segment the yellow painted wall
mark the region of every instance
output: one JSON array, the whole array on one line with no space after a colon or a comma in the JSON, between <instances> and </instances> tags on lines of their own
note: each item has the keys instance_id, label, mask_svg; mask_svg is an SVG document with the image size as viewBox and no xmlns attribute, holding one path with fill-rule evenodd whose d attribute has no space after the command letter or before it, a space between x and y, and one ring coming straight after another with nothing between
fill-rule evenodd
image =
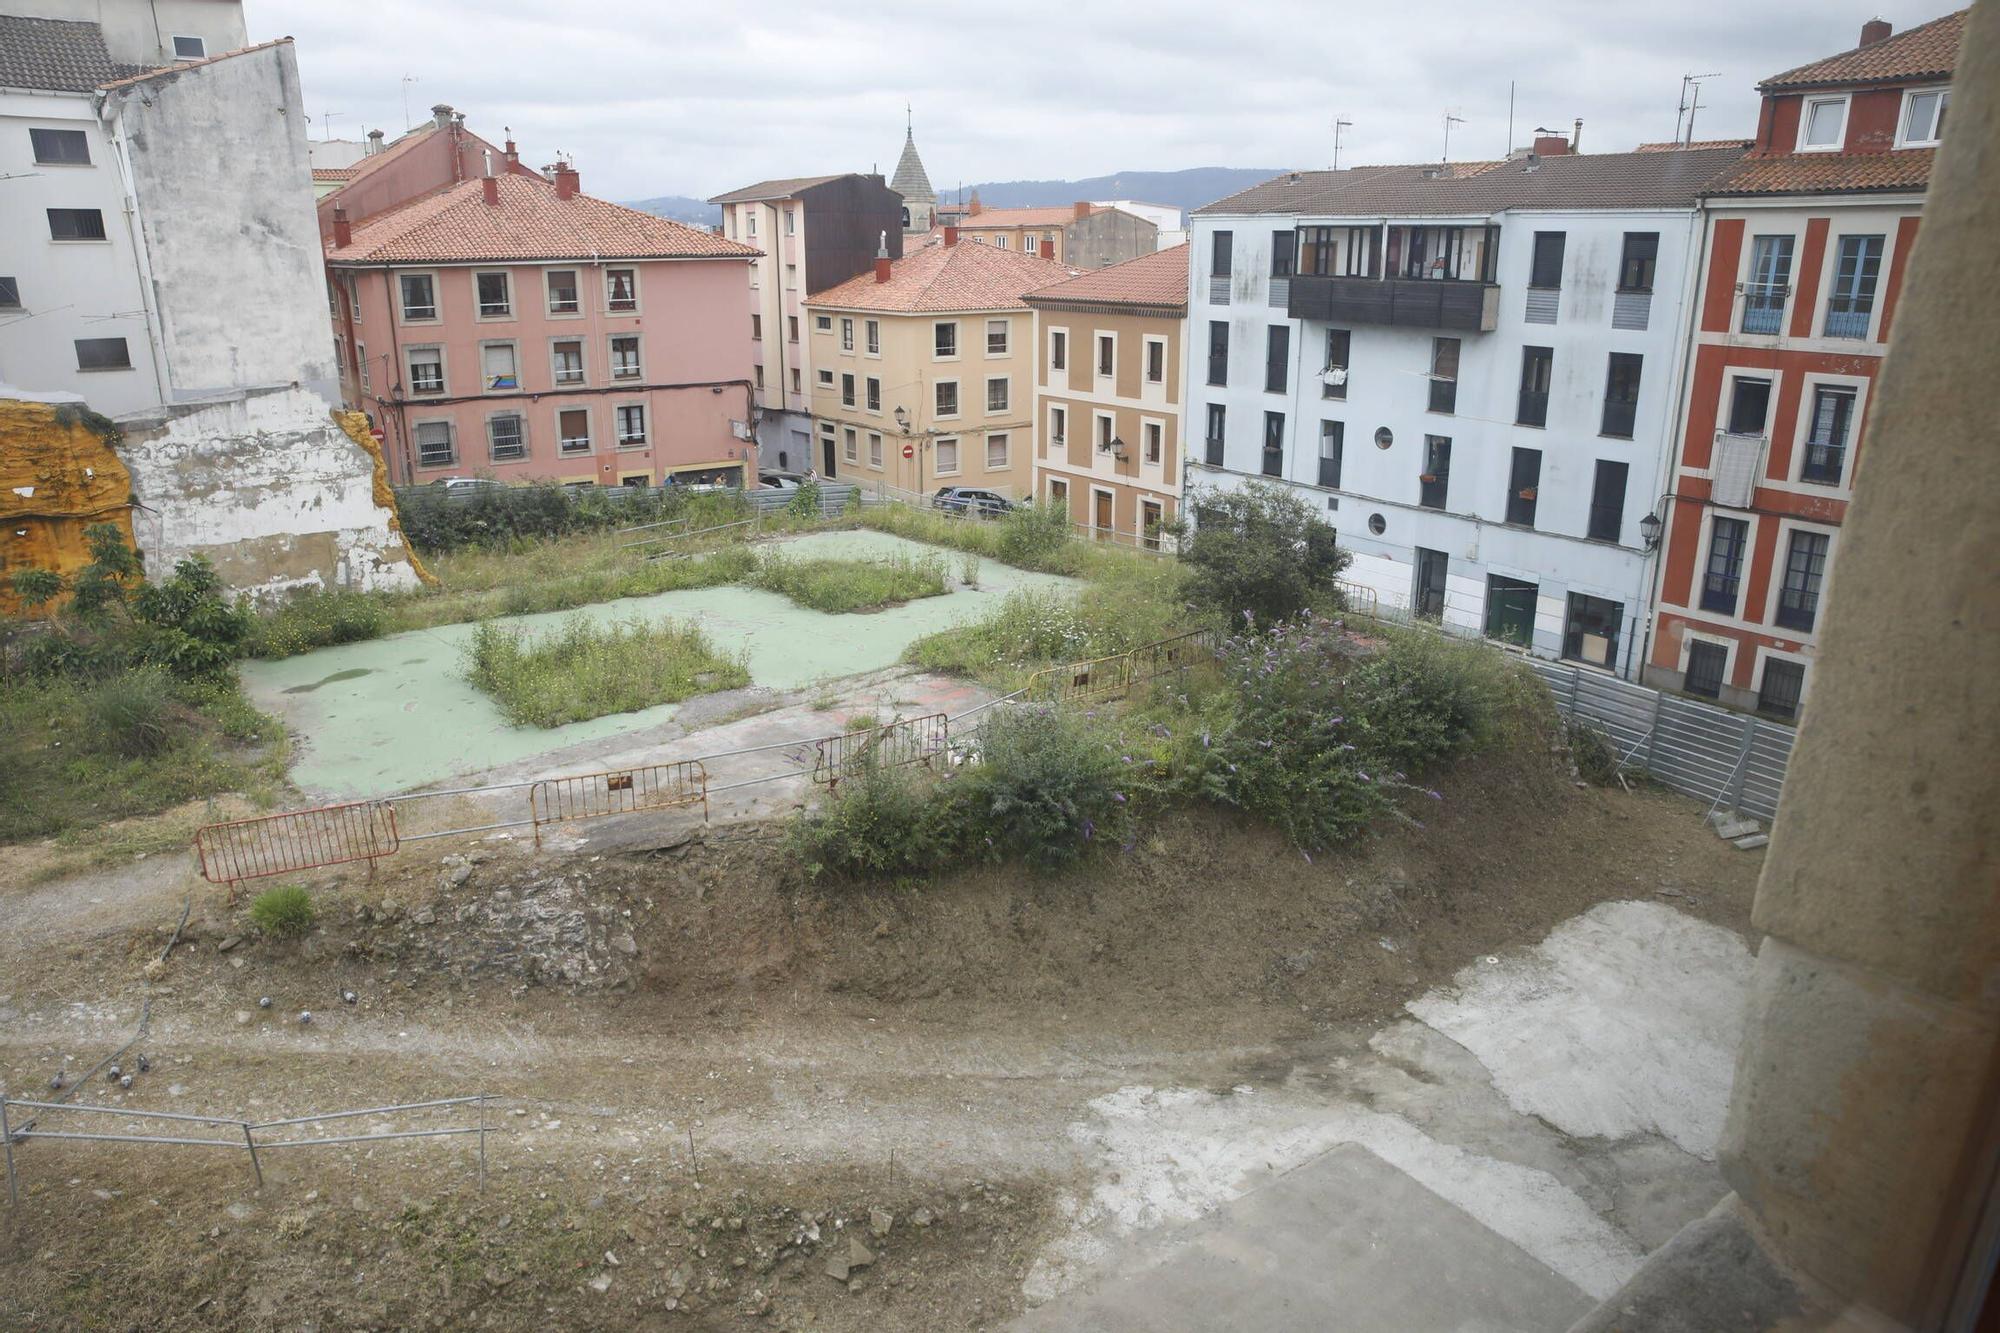
<instances>
[{"instance_id":1,"label":"yellow painted wall","mask_svg":"<svg viewBox=\"0 0 2000 1333\"><path fill-rule=\"evenodd\" d=\"M98 523L114 523L131 542L131 475L114 450L119 431L107 420L79 407L0 399L0 615L18 615L22 610L12 588L12 574L28 568L50 569L67 576L90 561L83 530Z\"/></svg>"}]
</instances>

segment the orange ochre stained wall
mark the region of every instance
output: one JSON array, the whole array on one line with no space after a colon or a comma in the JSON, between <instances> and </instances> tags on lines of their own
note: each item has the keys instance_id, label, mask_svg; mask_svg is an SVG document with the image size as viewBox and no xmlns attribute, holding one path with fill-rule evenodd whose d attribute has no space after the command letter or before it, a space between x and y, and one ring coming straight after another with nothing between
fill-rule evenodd
<instances>
[{"instance_id":1,"label":"orange ochre stained wall","mask_svg":"<svg viewBox=\"0 0 2000 1333\"><path fill-rule=\"evenodd\" d=\"M19 615L22 609L11 582L15 572L38 567L67 575L90 562L83 531L94 524L113 523L132 543L130 474L113 449L120 434L112 423L80 406L0 399L0 615Z\"/></svg>"}]
</instances>

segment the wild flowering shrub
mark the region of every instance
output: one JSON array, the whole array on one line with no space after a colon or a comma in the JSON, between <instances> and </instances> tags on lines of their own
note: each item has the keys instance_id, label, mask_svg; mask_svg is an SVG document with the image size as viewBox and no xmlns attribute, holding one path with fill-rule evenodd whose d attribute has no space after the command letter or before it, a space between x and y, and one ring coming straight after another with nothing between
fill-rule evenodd
<instances>
[{"instance_id":1,"label":"wild flowering shrub","mask_svg":"<svg viewBox=\"0 0 2000 1333\"><path fill-rule=\"evenodd\" d=\"M1413 772L1484 745L1495 736L1519 698L1524 679L1517 662L1482 643L1451 639L1431 631L1388 631L1379 650L1356 665L1347 679L1347 705L1362 723L1361 744L1384 761Z\"/></svg>"},{"instance_id":2,"label":"wild flowering shrub","mask_svg":"<svg viewBox=\"0 0 2000 1333\"><path fill-rule=\"evenodd\" d=\"M972 854L992 861L1019 857L1032 867L1051 870L1073 863L1097 846L1123 843L1130 817L1129 768L1133 760L1120 752L1110 729L1089 716L1041 704L990 710L975 732L977 763L958 771L950 781L949 801L961 811L955 822Z\"/></svg>"}]
</instances>

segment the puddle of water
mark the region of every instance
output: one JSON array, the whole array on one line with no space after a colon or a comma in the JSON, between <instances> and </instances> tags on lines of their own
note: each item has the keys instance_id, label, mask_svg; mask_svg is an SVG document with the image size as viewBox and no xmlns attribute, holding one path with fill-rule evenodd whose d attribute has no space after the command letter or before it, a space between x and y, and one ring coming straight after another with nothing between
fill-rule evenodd
<instances>
[{"instance_id":1,"label":"puddle of water","mask_svg":"<svg viewBox=\"0 0 2000 1333\"><path fill-rule=\"evenodd\" d=\"M680 705L671 703L547 729L509 726L490 699L462 678L461 649L474 627L463 623L323 649L287 660L246 662L240 669L245 689L259 707L280 715L298 742L292 777L305 790L337 799L384 795L523 760L564 747L654 726L672 718ZM630 619L690 618L720 650L745 652L754 685L791 690L891 666L914 639L982 615L1015 587L1074 586L1074 581L982 561L977 588L957 584L958 556L949 551L953 591L865 615L830 615L797 606L777 594L736 586L688 590L596 604L575 610L509 618L508 624L543 632L578 614L598 623ZM883 558L892 553L927 554L935 548L866 530L813 534L784 544L801 557Z\"/></svg>"}]
</instances>

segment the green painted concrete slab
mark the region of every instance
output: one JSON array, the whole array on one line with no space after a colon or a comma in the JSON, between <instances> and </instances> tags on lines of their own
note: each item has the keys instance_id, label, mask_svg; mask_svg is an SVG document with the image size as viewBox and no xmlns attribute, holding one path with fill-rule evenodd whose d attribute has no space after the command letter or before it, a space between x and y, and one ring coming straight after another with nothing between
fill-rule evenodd
<instances>
[{"instance_id":1,"label":"green painted concrete slab","mask_svg":"<svg viewBox=\"0 0 2000 1333\"><path fill-rule=\"evenodd\" d=\"M324 649L282 661L246 663L240 668L245 689L260 708L281 716L296 740L292 779L304 789L343 799L382 795L431 785L455 775L523 761L538 754L655 725L672 718L680 705L673 704L546 729L508 725L492 701L462 678L461 654L474 626L459 624ZM977 589L958 586L959 555L949 552L953 592L869 614L831 615L799 607L780 595L734 586L682 591L596 604L578 610L509 618L507 623L541 631L578 614L597 620L689 618L700 624L720 649L747 649L753 683L781 691L888 667L919 637L979 616L1014 588L1033 585L1072 586L1075 581L982 561ZM865 530L807 535L781 544L800 557L880 558L894 552L921 554L937 549L889 535Z\"/></svg>"}]
</instances>

